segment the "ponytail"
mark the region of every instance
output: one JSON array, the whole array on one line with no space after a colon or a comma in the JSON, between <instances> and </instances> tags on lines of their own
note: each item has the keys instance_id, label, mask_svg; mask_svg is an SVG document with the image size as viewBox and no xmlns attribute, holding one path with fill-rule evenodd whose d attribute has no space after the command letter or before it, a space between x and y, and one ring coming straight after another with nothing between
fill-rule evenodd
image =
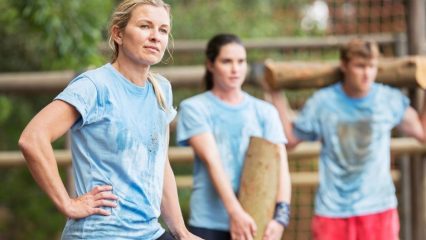
<instances>
[{"instance_id":1,"label":"ponytail","mask_svg":"<svg viewBox=\"0 0 426 240\"><path fill-rule=\"evenodd\" d=\"M164 94L157 80L155 75L151 72L149 72L148 75L148 81L151 82L152 85L154 90L155 96L156 94L157 101L160 107L163 111L168 112L169 110L167 107L167 103L166 105Z\"/></svg>"}]
</instances>

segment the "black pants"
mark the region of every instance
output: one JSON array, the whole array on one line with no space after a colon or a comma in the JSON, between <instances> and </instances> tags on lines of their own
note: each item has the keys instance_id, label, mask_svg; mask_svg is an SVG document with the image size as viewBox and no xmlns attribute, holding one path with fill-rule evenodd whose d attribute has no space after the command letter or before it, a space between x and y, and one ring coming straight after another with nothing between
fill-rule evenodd
<instances>
[{"instance_id":1,"label":"black pants","mask_svg":"<svg viewBox=\"0 0 426 240\"><path fill-rule=\"evenodd\" d=\"M157 240L176 240L170 233L166 231L163 235L158 238Z\"/></svg>"},{"instance_id":2,"label":"black pants","mask_svg":"<svg viewBox=\"0 0 426 240\"><path fill-rule=\"evenodd\" d=\"M190 232L199 237L206 240L231 240L231 237L230 232L226 231L216 230L204 228L189 226L188 228Z\"/></svg>"}]
</instances>

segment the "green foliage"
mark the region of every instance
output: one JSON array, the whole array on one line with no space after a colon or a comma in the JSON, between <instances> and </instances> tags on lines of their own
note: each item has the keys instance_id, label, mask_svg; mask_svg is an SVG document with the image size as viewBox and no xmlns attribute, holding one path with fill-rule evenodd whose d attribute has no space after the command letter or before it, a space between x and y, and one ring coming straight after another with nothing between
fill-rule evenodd
<instances>
[{"instance_id":1,"label":"green foliage","mask_svg":"<svg viewBox=\"0 0 426 240\"><path fill-rule=\"evenodd\" d=\"M7 217L0 218L0 239L11 239L22 240L31 239L36 240L53 239L57 239L65 222L65 217L59 213L45 194L39 189L26 168L16 168L0 169L0 181L3 185L0 189L0 208L8 209Z\"/></svg>"},{"instance_id":2,"label":"green foliage","mask_svg":"<svg viewBox=\"0 0 426 240\"><path fill-rule=\"evenodd\" d=\"M98 48L99 43L102 39L102 34L105 27L112 8L112 1L102 0L92 0L88 1L80 0L5 0L0 3L0 9L6 9L0 18L0 24L7 27L0 30L4 34L9 37L4 39L4 46L0 47L0 53L5 52L10 58L3 59L0 65L2 70L32 70L40 68L47 69L72 69L84 67L90 64L98 64L104 60L99 53ZM26 67L22 66L21 60L30 64ZM19 55L12 52L18 48Z\"/></svg>"},{"instance_id":3,"label":"green foliage","mask_svg":"<svg viewBox=\"0 0 426 240\"><path fill-rule=\"evenodd\" d=\"M173 21L173 31L176 39L184 39L197 38L206 39L219 32L231 32L239 35L242 37L260 37L276 36L279 32L278 26L271 19L272 12L270 6L265 4L260 1L250 1L251 3L244 1L212 0L205 0L201 5L199 1L186 1L182 4L178 4L181 0L168 1L172 4L172 13L176 20ZM248 8L257 10L255 11L241 11ZM191 9L191 14L188 14L188 9Z\"/></svg>"}]
</instances>

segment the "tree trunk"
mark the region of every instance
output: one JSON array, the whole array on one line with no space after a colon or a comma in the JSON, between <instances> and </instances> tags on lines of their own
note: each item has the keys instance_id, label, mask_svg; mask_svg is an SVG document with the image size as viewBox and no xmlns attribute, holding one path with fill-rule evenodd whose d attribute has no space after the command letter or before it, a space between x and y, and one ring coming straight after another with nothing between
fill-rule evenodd
<instances>
[{"instance_id":1,"label":"tree trunk","mask_svg":"<svg viewBox=\"0 0 426 240\"><path fill-rule=\"evenodd\" d=\"M273 217L279 183L280 155L279 146L261 138L255 137L251 137L249 146L244 164L239 195L239 199L244 209L255 221L257 225L257 232L255 240L261 240L267 224Z\"/></svg>"},{"instance_id":2,"label":"tree trunk","mask_svg":"<svg viewBox=\"0 0 426 240\"><path fill-rule=\"evenodd\" d=\"M320 88L334 83L338 81L343 80L340 71L338 63L323 63L281 62L265 61L265 79L271 89L279 89ZM396 87L414 87L419 86L424 89L426 88L426 57L414 56L409 57L386 59L380 59L376 81L386 84L392 85Z\"/></svg>"}]
</instances>

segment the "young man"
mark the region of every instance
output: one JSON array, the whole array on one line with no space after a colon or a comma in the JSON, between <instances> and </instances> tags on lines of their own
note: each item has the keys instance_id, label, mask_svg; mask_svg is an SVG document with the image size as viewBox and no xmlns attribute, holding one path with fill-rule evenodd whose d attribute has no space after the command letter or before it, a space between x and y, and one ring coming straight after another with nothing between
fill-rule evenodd
<instances>
[{"instance_id":1,"label":"young man","mask_svg":"<svg viewBox=\"0 0 426 240\"><path fill-rule=\"evenodd\" d=\"M398 90L375 82L379 53L377 44L359 39L354 39L341 48L340 56L342 76L342 81L317 91L307 102L294 122L289 122L287 105L281 92L271 92L272 103L278 108L289 143L287 147L292 148L302 141L321 141L322 145L319 168L320 182L315 201L315 214L312 224L313 238L317 240L327 239L352 240L358 239L393 240L399 239L399 223L395 191L390 172L390 150L391 130L396 126L406 135L425 143L426 110L419 115L409 104L409 99Z\"/></svg>"}]
</instances>

